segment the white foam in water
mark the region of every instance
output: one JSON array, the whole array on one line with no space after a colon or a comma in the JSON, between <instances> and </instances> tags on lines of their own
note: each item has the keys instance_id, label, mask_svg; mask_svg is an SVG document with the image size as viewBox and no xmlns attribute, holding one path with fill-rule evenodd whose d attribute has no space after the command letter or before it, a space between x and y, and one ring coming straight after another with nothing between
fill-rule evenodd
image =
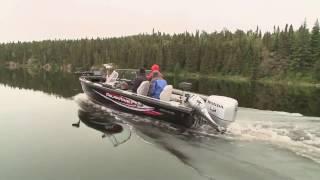
<instances>
[{"instance_id":1,"label":"white foam in water","mask_svg":"<svg viewBox=\"0 0 320 180\"><path fill-rule=\"evenodd\" d=\"M298 113L293 113L281 111L278 111L264 110L263 111L261 110L249 108L242 108L241 107L242 111L251 112L259 112L261 114L270 114L288 116L294 116L299 117L303 116L302 114Z\"/></svg>"},{"instance_id":2,"label":"white foam in water","mask_svg":"<svg viewBox=\"0 0 320 180\"><path fill-rule=\"evenodd\" d=\"M240 108L238 116L236 122L230 125L228 129L228 134L231 138L239 140L252 141L261 141L269 143L277 146L283 148L290 150L297 154L311 159L319 163L320 163L320 138L319 134L320 130L320 117L306 117L299 114L295 114L282 112L265 111L253 109L244 108Z\"/></svg>"},{"instance_id":3,"label":"white foam in water","mask_svg":"<svg viewBox=\"0 0 320 180\"><path fill-rule=\"evenodd\" d=\"M290 116L300 116L298 117L304 116L302 114L298 113L291 113L279 111L274 111L272 112L277 113L281 115Z\"/></svg>"},{"instance_id":4,"label":"white foam in water","mask_svg":"<svg viewBox=\"0 0 320 180\"><path fill-rule=\"evenodd\" d=\"M76 102L89 100L87 96L85 95L87 94L81 93L78 94L74 96L73 97L73 98Z\"/></svg>"}]
</instances>

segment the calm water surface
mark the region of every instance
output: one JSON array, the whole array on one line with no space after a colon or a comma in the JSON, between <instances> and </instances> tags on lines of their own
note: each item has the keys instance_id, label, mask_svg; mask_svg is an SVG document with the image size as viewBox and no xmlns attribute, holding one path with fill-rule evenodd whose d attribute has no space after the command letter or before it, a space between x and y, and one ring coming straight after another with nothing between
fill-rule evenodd
<instances>
[{"instance_id":1,"label":"calm water surface","mask_svg":"<svg viewBox=\"0 0 320 180\"><path fill-rule=\"evenodd\" d=\"M229 180L238 179L242 180L253 179L312 179L316 180L320 179L320 120L319 89L294 89L286 87L274 87L259 85L230 83L218 81L194 82L194 90L207 94L214 94L227 95L238 99L241 107L236 122L232 124L227 134L222 136L217 136L210 133L210 129L192 130L180 129L169 124L159 122L153 119L145 118L104 108L89 101L85 95L81 93L80 87L76 77L71 74L18 70L12 71L0 70L0 145L0 179L9 180L23 179L27 180L58 179L78 180L127 179L184 179L206 179ZM174 84L174 80L169 80Z\"/></svg>"}]
</instances>

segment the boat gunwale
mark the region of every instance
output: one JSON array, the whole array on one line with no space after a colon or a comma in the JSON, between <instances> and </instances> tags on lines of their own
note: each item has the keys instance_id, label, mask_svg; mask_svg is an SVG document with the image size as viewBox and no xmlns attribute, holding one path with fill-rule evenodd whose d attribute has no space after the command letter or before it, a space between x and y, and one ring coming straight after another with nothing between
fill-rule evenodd
<instances>
[{"instance_id":1,"label":"boat gunwale","mask_svg":"<svg viewBox=\"0 0 320 180\"><path fill-rule=\"evenodd\" d=\"M192 109L192 108L180 105L176 106L164 101L156 99L146 96L135 94L137 93L129 92L124 90L113 88L112 86L105 84L107 85L103 85L100 83L93 82L87 79L89 77L90 79L90 76L83 76L79 77L80 82L103 90L113 92L140 102L145 102L152 105L158 106L165 109L168 109L185 113L189 114L193 114L194 113L194 109Z\"/></svg>"}]
</instances>

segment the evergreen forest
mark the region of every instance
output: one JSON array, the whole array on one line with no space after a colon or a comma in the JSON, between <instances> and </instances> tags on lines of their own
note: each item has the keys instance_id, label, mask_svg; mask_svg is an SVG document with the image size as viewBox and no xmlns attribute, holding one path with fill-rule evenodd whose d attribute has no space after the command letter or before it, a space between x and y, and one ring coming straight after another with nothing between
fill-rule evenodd
<instances>
[{"instance_id":1,"label":"evergreen forest","mask_svg":"<svg viewBox=\"0 0 320 180\"><path fill-rule=\"evenodd\" d=\"M131 68L148 67L157 62L161 67L162 71L171 72L181 71L199 74L240 76L253 80L268 78L296 80L303 80L311 82L320 82L320 40L319 23L318 19L309 30L306 22L296 28L288 24L282 28L275 26L272 32L262 32L258 27L254 30L245 31L241 30L237 30L233 32L226 29L210 33L203 31L197 31L193 33L187 32L175 34L168 34L160 32L155 32L123 37L69 40L50 40L27 42L22 42L0 43L0 64L5 65L15 63L23 67L27 66L40 67L47 65L58 68L69 65L74 71L78 68L89 69L90 67L112 62L123 68Z\"/></svg>"}]
</instances>

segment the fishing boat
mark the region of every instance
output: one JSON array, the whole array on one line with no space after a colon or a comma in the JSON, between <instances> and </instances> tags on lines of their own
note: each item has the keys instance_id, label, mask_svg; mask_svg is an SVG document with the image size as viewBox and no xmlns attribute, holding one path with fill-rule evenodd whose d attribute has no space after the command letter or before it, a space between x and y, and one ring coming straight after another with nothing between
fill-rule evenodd
<instances>
[{"instance_id":1,"label":"fishing boat","mask_svg":"<svg viewBox=\"0 0 320 180\"><path fill-rule=\"evenodd\" d=\"M111 72L107 72L107 75L82 75L79 79L84 93L94 102L110 108L115 108L124 111L144 116L148 116L157 119L166 121L189 128L196 128L203 124L207 124L213 127L219 132L225 132L229 124L235 121L238 107L238 103L235 99L228 97L216 95L211 95L209 96L191 92L187 90L188 83L182 83L179 90L170 85L165 86L160 95L160 99L156 99L148 96L148 93L150 85L150 81L143 81L137 90L137 93L131 91L125 85L130 84L130 81L135 78L137 70L133 69L115 69ZM111 68L106 65L107 70Z\"/></svg>"}]
</instances>

